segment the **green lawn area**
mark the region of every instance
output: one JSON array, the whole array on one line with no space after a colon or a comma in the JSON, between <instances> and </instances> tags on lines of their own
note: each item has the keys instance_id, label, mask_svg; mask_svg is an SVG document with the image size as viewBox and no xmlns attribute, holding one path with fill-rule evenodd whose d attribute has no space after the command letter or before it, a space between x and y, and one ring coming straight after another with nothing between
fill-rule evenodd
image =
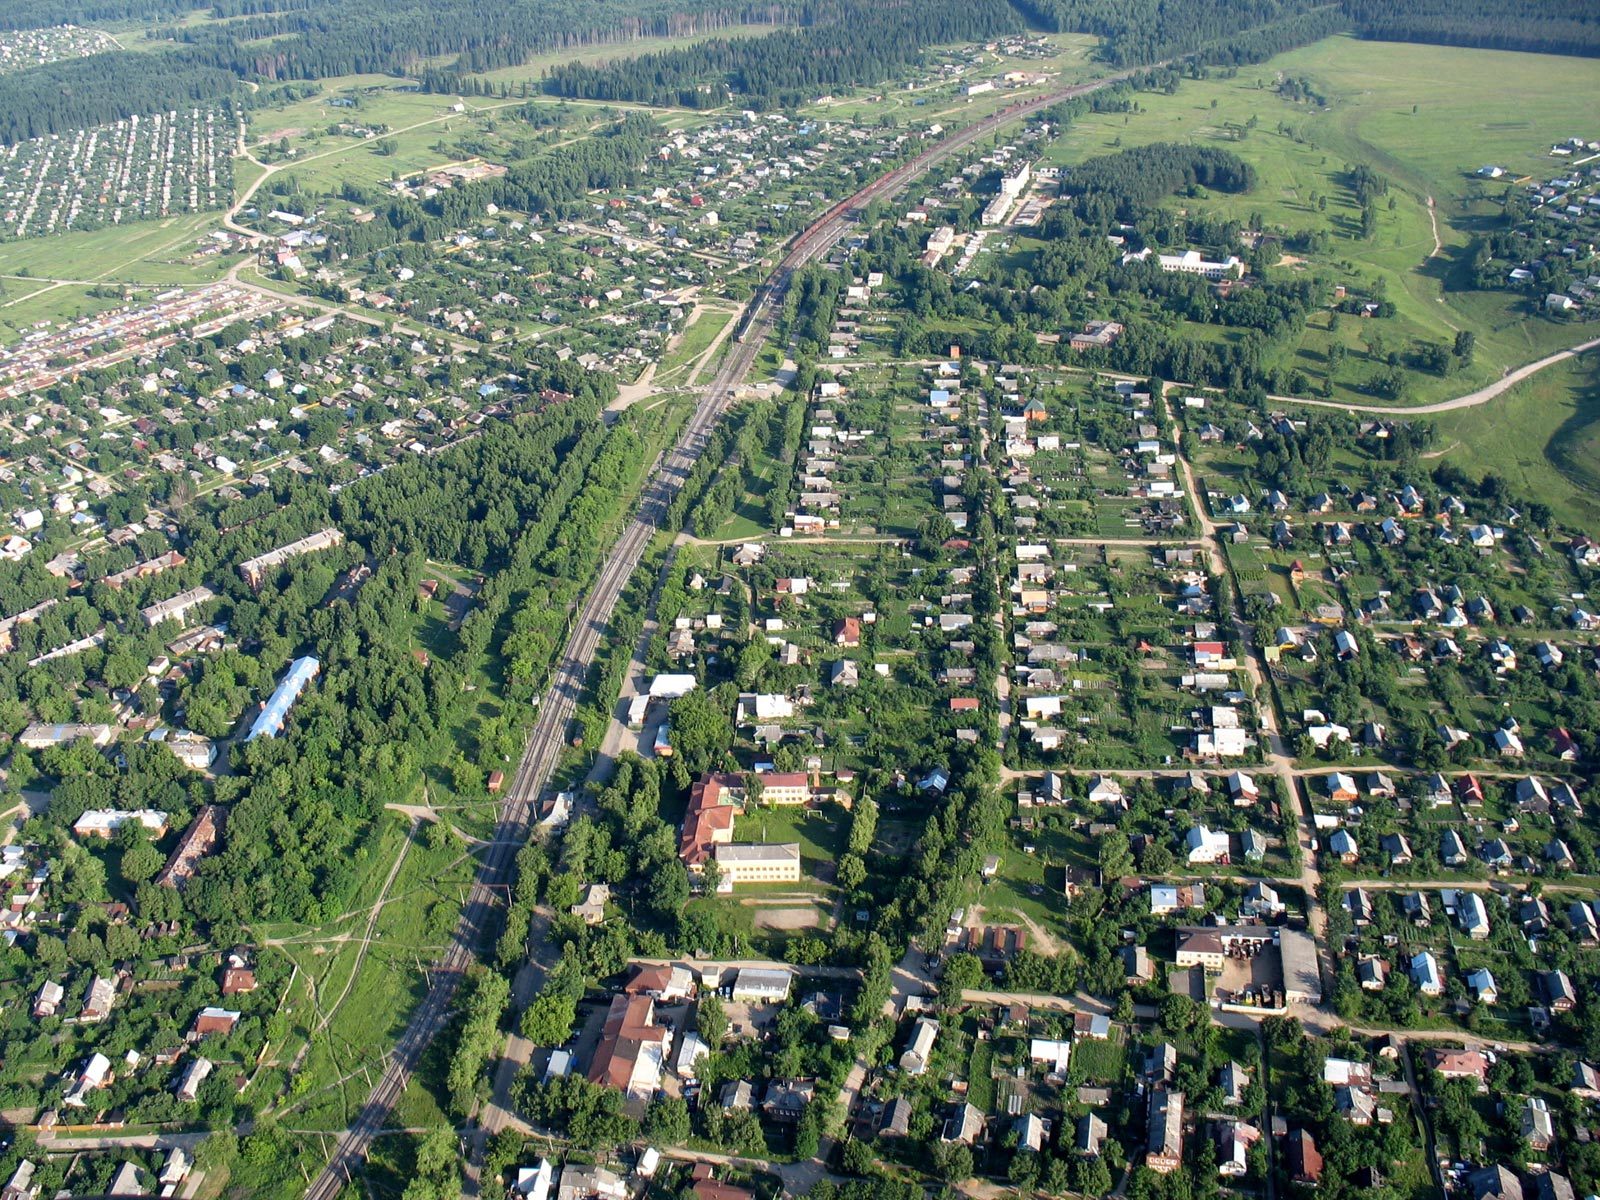
<instances>
[{"instance_id":1,"label":"green lawn area","mask_svg":"<svg viewBox=\"0 0 1600 1200\"><path fill-rule=\"evenodd\" d=\"M851 817L839 805L829 804L816 809L798 807L755 806L737 819L734 831L734 841L776 844L797 843L801 846L802 874L806 880L831 879L833 866L843 852ZM741 888L739 893L744 894L748 889Z\"/></svg>"},{"instance_id":2,"label":"green lawn area","mask_svg":"<svg viewBox=\"0 0 1600 1200\"><path fill-rule=\"evenodd\" d=\"M706 352L712 343L733 318L733 312L714 308L703 308L696 319L683 332L677 345L662 358L653 382L658 386L677 386L687 384L694 369L692 364Z\"/></svg>"},{"instance_id":3,"label":"green lawn area","mask_svg":"<svg viewBox=\"0 0 1600 1200\"><path fill-rule=\"evenodd\" d=\"M366 873L355 908L316 930L281 931L282 949L300 966L301 978L314 984L314 1000L302 991L288 1004L292 1034L279 1059L289 1062L309 1038L311 1048L297 1072L291 1092L292 1121L299 1126L335 1130L345 1126L368 1093L366 1074L392 1045L412 1006L425 992L423 969L437 957L455 924L460 892L470 879L474 863L465 846L454 844L433 852L419 832L389 890L363 958L362 945L369 913L405 840L405 824L389 817L366 861ZM400 1105L407 1124L446 1119L431 1093L414 1081ZM260 1104L274 1094L265 1090L256 1100Z\"/></svg>"}]
</instances>

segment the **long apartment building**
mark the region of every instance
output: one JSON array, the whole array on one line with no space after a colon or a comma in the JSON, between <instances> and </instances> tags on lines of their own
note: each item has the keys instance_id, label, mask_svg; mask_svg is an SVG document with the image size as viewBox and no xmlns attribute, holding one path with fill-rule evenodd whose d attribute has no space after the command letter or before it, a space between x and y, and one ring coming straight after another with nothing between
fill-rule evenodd
<instances>
[{"instance_id":1,"label":"long apartment building","mask_svg":"<svg viewBox=\"0 0 1600 1200\"><path fill-rule=\"evenodd\" d=\"M242 579L254 590L259 590L269 575L285 562L295 557L335 547L342 543L344 537L337 529L327 528L241 563L239 569Z\"/></svg>"}]
</instances>

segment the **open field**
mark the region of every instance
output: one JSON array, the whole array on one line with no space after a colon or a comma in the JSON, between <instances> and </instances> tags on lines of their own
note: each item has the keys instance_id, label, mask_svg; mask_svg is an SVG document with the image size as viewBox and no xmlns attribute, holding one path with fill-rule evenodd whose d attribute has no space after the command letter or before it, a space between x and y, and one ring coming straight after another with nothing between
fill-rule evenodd
<instances>
[{"instance_id":1,"label":"open field","mask_svg":"<svg viewBox=\"0 0 1600 1200\"><path fill-rule=\"evenodd\" d=\"M1087 116L1057 139L1047 161L1066 165L1120 149L1166 140L1215 145L1236 153L1256 167L1258 185L1245 196L1210 195L1182 202L1250 226L1256 221L1288 231L1323 230L1331 241L1313 265L1333 281L1367 289L1381 280L1396 316L1376 323L1390 349L1418 340L1446 343L1462 328L1477 333L1476 363L1450 379L1414 372L1407 400L1445 399L1498 377L1504 370L1580 340L1580 328L1528 313L1525 300L1511 291L1465 292L1469 242L1506 184L1479 181L1472 172L1492 162L1515 176L1549 174L1559 168L1546 153L1552 142L1593 124L1592 98L1600 71L1592 60L1358 41L1340 37L1289 53L1231 79L1186 81L1175 95L1140 94L1140 113ZM1321 314L1282 361L1315 377L1326 372L1327 345L1337 337L1351 353L1333 394L1340 399L1371 400L1349 385L1370 372L1361 368L1364 323L1346 318L1334 331ZM1343 176L1347 164L1367 162L1391 180L1389 198L1379 200L1377 232L1370 242L1355 239L1359 209ZM1272 88L1281 77L1306 78L1329 101L1326 108L1281 99ZM1434 197L1440 247L1435 257L1427 197ZM1518 96L1516 119L1508 121L1503 96Z\"/></svg>"},{"instance_id":2,"label":"open field","mask_svg":"<svg viewBox=\"0 0 1600 1200\"><path fill-rule=\"evenodd\" d=\"M216 214L195 214L117 227L8 244L3 255L5 275L29 275L42 280L62 279L85 282L182 283L210 282L222 275L232 260L219 255L194 262L188 253L217 221ZM13 281L7 284L13 296L24 294L23 285Z\"/></svg>"},{"instance_id":3,"label":"open field","mask_svg":"<svg viewBox=\"0 0 1600 1200\"><path fill-rule=\"evenodd\" d=\"M388 875L405 843L404 825L391 821L376 840L357 908L313 934L289 935L283 947L314 985L315 1006L300 1002L292 1013L294 1033L285 1052L295 1055L309 1038L310 1046L290 1093L288 1119L297 1125L335 1130L345 1125L366 1092L365 1074L392 1043L394 1032L423 988L421 970L434 958L455 919L460 891L470 876L470 860L459 843L432 851L420 832L390 883ZM442 1112L425 1090L413 1089L405 1104L408 1120L442 1119ZM371 905L383 903L366 941Z\"/></svg>"},{"instance_id":4,"label":"open field","mask_svg":"<svg viewBox=\"0 0 1600 1200\"><path fill-rule=\"evenodd\" d=\"M1435 417L1444 459L1473 475L1498 474L1517 492L1546 503L1560 520L1582 527L1600 522L1600 363L1592 354L1557 365L1529 378L1491 404Z\"/></svg>"},{"instance_id":5,"label":"open field","mask_svg":"<svg viewBox=\"0 0 1600 1200\"><path fill-rule=\"evenodd\" d=\"M720 309L702 309L692 323L688 325L680 337L678 344L662 358L654 382L658 387L686 384L694 371L694 365L733 318L733 312Z\"/></svg>"}]
</instances>

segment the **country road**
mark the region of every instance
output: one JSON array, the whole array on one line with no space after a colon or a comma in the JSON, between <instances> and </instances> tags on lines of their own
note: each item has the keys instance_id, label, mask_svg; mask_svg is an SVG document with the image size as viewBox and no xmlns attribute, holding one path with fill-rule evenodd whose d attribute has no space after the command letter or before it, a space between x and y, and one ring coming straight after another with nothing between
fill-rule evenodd
<instances>
[{"instance_id":1,"label":"country road","mask_svg":"<svg viewBox=\"0 0 1600 1200\"><path fill-rule=\"evenodd\" d=\"M505 792L493 844L481 863L447 953L431 968L428 990L384 1064L382 1073L352 1125L338 1137L331 1159L306 1190L307 1200L333 1200L350 1180L405 1089L426 1047L447 1027L457 987L493 925L498 895L513 882L515 850L528 837L536 804L554 770L589 669L615 605L673 499L705 447L709 435L749 373L775 321L793 271L823 256L852 226L856 212L875 200L890 197L939 163L999 129L1060 102L1096 91L1123 77L1119 75L1049 93L984 118L873 181L796 236L781 262L745 308L742 330L675 447L656 464L642 494L637 513L616 541L577 615L519 765Z\"/></svg>"},{"instance_id":2,"label":"country road","mask_svg":"<svg viewBox=\"0 0 1600 1200\"><path fill-rule=\"evenodd\" d=\"M1365 413L1400 417L1440 413L1478 407L1496 398L1527 378L1549 367L1600 346L1600 338L1595 338L1510 371L1502 378L1484 387L1449 400L1414 406L1372 405L1274 395L1268 396L1272 402L1336 409L1352 413Z\"/></svg>"}]
</instances>

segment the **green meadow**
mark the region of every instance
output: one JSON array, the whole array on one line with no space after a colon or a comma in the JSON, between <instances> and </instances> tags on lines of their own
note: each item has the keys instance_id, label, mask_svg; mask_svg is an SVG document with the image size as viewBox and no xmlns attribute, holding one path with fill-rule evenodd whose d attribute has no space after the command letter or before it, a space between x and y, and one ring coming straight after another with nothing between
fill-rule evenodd
<instances>
[{"instance_id":1,"label":"green meadow","mask_svg":"<svg viewBox=\"0 0 1600 1200\"><path fill-rule=\"evenodd\" d=\"M1465 290L1469 244L1514 176L1555 174L1566 161L1547 156L1552 142L1592 128L1600 64L1589 59L1371 42L1339 36L1241 70L1233 77L1184 82L1174 95L1140 94L1138 113L1085 116L1054 142L1045 161L1063 165L1155 141L1221 145L1253 164L1259 181L1246 195L1208 194L1179 204L1289 233L1320 230L1330 235L1328 249L1309 262L1287 254L1276 271L1317 271L1353 289L1369 289L1380 280L1397 311L1393 318L1370 323L1347 317L1331 328L1327 313L1318 315L1296 344L1281 351L1283 365L1300 369L1318 385L1327 371L1327 347L1337 338L1350 352L1335 384L1334 397L1360 403L1374 400L1358 387L1372 372L1367 343L1376 329L1384 349L1401 349L1416 341L1449 342L1463 328L1475 332L1478 350L1472 367L1448 379L1415 372L1405 400L1419 403L1451 397L1499 377L1507 369L1585 339L1585 328L1530 312L1526 301L1513 292ZM1343 176L1347 165L1365 162L1390 179L1389 200L1379 201L1377 231L1369 241L1358 238L1359 209ZM1288 101L1274 90L1283 77L1304 78L1327 100L1326 107ZM1490 163L1507 169L1507 179L1491 183L1473 174ZM1517 95L1516 113L1508 113L1504 95Z\"/></svg>"}]
</instances>

